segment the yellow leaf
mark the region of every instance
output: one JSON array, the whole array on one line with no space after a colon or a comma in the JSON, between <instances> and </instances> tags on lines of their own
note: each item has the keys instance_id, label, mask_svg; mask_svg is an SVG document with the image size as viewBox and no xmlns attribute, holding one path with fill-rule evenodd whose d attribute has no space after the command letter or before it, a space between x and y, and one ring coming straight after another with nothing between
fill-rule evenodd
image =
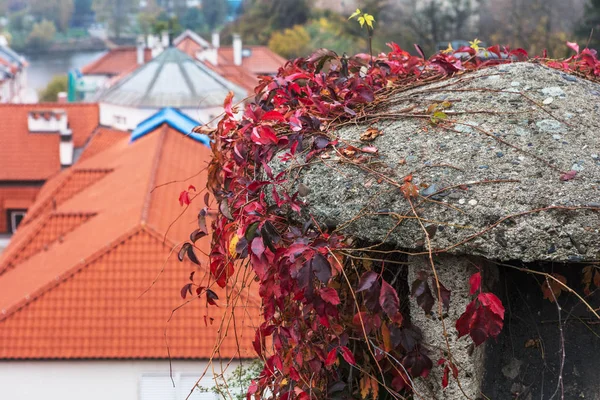
<instances>
[{"instance_id":1,"label":"yellow leaf","mask_svg":"<svg viewBox=\"0 0 600 400\"><path fill-rule=\"evenodd\" d=\"M447 49L441 51L442 53L447 54L452 53L454 50L450 42L449 41Z\"/></svg>"},{"instance_id":2,"label":"yellow leaf","mask_svg":"<svg viewBox=\"0 0 600 400\"><path fill-rule=\"evenodd\" d=\"M476 51L478 51L480 47L479 48L479 44L482 42L479 39L475 38L474 40L469 42L471 48L472 48Z\"/></svg>"},{"instance_id":3,"label":"yellow leaf","mask_svg":"<svg viewBox=\"0 0 600 400\"><path fill-rule=\"evenodd\" d=\"M389 353L392 349L391 339L391 335L390 331L385 322L383 322L381 329L383 339L384 349L385 351Z\"/></svg>"},{"instance_id":4,"label":"yellow leaf","mask_svg":"<svg viewBox=\"0 0 600 400\"><path fill-rule=\"evenodd\" d=\"M363 27L365 23L365 19L364 16L360 16L358 19L359 22L361 27Z\"/></svg>"},{"instance_id":5,"label":"yellow leaf","mask_svg":"<svg viewBox=\"0 0 600 400\"><path fill-rule=\"evenodd\" d=\"M236 247L239 241L239 237L234 233L230 241L229 246L229 253L232 258L233 258L237 256Z\"/></svg>"},{"instance_id":6,"label":"yellow leaf","mask_svg":"<svg viewBox=\"0 0 600 400\"><path fill-rule=\"evenodd\" d=\"M349 20L354 18L361 14L361 10L357 8L355 12L348 18Z\"/></svg>"},{"instance_id":7,"label":"yellow leaf","mask_svg":"<svg viewBox=\"0 0 600 400\"><path fill-rule=\"evenodd\" d=\"M378 392L379 386L377 381L373 378L367 375L363 375L360 381L360 393L362 399L367 399L370 394L372 399L378 399Z\"/></svg>"},{"instance_id":8,"label":"yellow leaf","mask_svg":"<svg viewBox=\"0 0 600 400\"><path fill-rule=\"evenodd\" d=\"M375 20L373 16L365 13L364 16L365 21L369 28L373 29L373 23Z\"/></svg>"}]
</instances>

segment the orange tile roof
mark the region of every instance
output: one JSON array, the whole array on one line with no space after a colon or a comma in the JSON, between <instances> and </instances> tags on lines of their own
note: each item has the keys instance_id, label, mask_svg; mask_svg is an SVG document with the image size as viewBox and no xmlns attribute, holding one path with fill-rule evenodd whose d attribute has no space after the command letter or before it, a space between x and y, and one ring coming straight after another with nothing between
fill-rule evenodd
<instances>
[{"instance_id":1,"label":"orange tile roof","mask_svg":"<svg viewBox=\"0 0 600 400\"><path fill-rule=\"evenodd\" d=\"M29 208L21 206L30 205L35 199L40 190L40 186L12 186L10 187L0 187L0 233L8 232L6 212L9 209L15 209ZM18 202L19 207L16 206Z\"/></svg>"},{"instance_id":2,"label":"orange tile roof","mask_svg":"<svg viewBox=\"0 0 600 400\"><path fill-rule=\"evenodd\" d=\"M137 50L136 46L122 46L110 50L98 59L88 64L81 68L81 72L85 75L98 75L117 76L138 67L137 58ZM152 59L151 50L147 47L144 51L144 63Z\"/></svg>"},{"instance_id":3,"label":"orange tile roof","mask_svg":"<svg viewBox=\"0 0 600 400\"><path fill-rule=\"evenodd\" d=\"M242 62L242 67L248 71L255 75L268 74L274 74L278 72L279 68L283 66L286 62L284 58L275 53L265 46L244 46L244 49L248 49L251 54L247 57L243 57ZM218 65L234 65L233 51L233 47L222 47L218 49Z\"/></svg>"},{"instance_id":4,"label":"orange tile roof","mask_svg":"<svg viewBox=\"0 0 600 400\"><path fill-rule=\"evenodd\" d=\"M91 104L69 103L65 104L51 103L43 103L39 104L0 104L0 120L2 124L0 128L0 180L44 180L55 174L60 170L59 150L59 134L38 134L30 133L28 129L28 115L30 111L54 109L62 109L66 111L70 127L73 132L74 147L82 147L99 123L99 110L97 104Z\"/></svg>"},{"instance_id":5,"label":"orange tile roof","mask_svg":"<svg viewBox=\"0 0 600 400\"><path fill-rule=\"evenodd\" d=\"M93 133L79 158L80 161L87 159L109 148L116 143L126 137L129 137L130 133L124 131L103 127L98 127Z\"/></svg>"},{"instance_id":6,"label":"orange tile roof","mask_svg":"<svg viewBox=\"0 0 600 400\"><path fill-rule=\"evenodd\" d=\"M225 303L226 291L216 289L221 307L207 307L203 297L177 310L168 323L172 310L185 302L178 295L190 271L196 270L196 279L208 281L207 259L200 254L208 252L209 238L202 239L197 244L203 265L198 268L188 262L181 264L170 250L186 239L194 227L198 205L182 209L178 202L179 192L192 184L199 189L206 186L205 167L210 157L209 149L164 124L153 132L131 143L124 137L105 150L82 160L47 183L33 207L34 211L64 194L48 211L28 216L0 258L0 267L6 270L0 277L0 359L121 358L167 358L166 331L169 351L172 358L210 358L216 340L223 340L220 356L225 357L251 357L251 344L259 313L255 292L242 294L242 301L249 305L236 310L237 340L231 332L220 339L218 325L232 314ZM75 181L86 181L76 176L99 170L110 171L92 183L83 182L81 191L68 189ZM204 316L214 319L213 325L204 325ZM40 231L47 231L42 238L35 239ZM238 340L241 345L241 353L236 352Z\"/></svg>"},{"instance_id":7,"label":"orange tile roof","mask_svg":"<svg viewBox=\"0 0 600 400\"><path fill-rule=\"evenodd\" d=\"M203 48L202 46L190 37L186 35L180 42L176 44L176 47L187 54L191 57L195 59L198 51L202 50Z\"/></svg>"}]
</instances>

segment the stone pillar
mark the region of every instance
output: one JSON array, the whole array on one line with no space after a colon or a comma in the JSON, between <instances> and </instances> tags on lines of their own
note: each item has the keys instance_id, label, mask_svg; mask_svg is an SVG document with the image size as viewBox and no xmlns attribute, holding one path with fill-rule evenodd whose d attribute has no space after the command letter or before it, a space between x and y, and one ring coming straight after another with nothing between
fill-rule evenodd
<instances>
[{"instance_id":1,"label":"stone pillar","mask_svg":"<svg viewBox=\"0 0 600 400\"><path fill-rule=\"evenodd\" d=\"M475 348L470 337L463 337L459 339L455 324L472 298L469 294L469 277L478 270L473 264L479 265L476 261L464 256L440 255L434 257L435 265L440 281L451 292L449 312L444 311L444 321L448 335L448 339L453 359L459 370L459 379L462 391L450 373L449 386L443 390L441 384L442 380L443 368L436 365L437 361L447 353L447 347L444 337L442 325L439 315L436 294L438 289L434 286L430 286L436 300L431 316L426 315L422 308L418 306L416 300L411 297L410 302L410 314L412 322L422 330L424 338L424 343L430 351L430 356L435 366L427 379L419 378L415 380L415 389L418 394L414 399L449 399L453 400L469 398L473 400L481 398L480 392L484 369L484 350L485 344ZM409 287L415 279L418 272L423 271L431 272L429 256L409 258L408 281Z\"/></svg>"}]
</instances>

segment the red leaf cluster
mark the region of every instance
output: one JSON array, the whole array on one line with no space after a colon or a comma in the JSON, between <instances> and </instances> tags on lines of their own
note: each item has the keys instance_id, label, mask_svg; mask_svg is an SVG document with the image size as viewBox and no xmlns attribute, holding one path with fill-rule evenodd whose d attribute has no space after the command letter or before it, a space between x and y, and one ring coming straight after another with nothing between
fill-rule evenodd
<instances>
[{"instance_id":1,"label":"red leaf cluster","mask_svg":"<svg viewBox=\"0 0 600 400\"><path fill-rule=\"evenodd\" d=\"M490 337L496 338L502 330L505 310L499 298L492 293L480 292L467 306L465 311L459 318L456 323L456 328L459 334L459 338L463 336L470 335L474 342L477 346L483 343ZM481 276L479 272L470 277L470 292L473 294L480 290L481 280Z\"/></svg>"},{"instance_id":2,"label":"red leaf cluster","mask_svg":"<svg viewBox=\"0 0 600 400\"><path fill-rule=\"evenodd\" d=\"M349 264L342 254L345 238L316 226L304 211L307 188L290 193L284 174L275 175L268 164L277 156L284 161L297 160L300 164L335 151L357 165L378 156L378 149L370 145L359 148L342 143L325 133L331 125L359 115L363 108L389 89L420 84L421 80L435 81L456 73L529 58L524 50L491 46L485 52L497 55L492 59L467 46L449 54L437 54L430 58L414 56L390 42L390 51L373 58L367 56L343 57L322 48L309 57L290 61L273 77L261 77L253 103L238 106L233 104L233 93L224 100L224 117L211 130L213 158L208 170L208 188L218 207L210 210L217 214L211 225L212 240L209 265L212 281L224 288L236 275L235 266L246 261L257 275L264 319L255 334L254 347L258 355L266 358L265 368L249 389L248 398L259 398L267 392L272 398L285 399L331 398L348 392L348 376L360 379L359 374L349 374L349 368L356 363L367 371L377 363L395 391L410 390L411 377L427 376L432 366L427 349L421 345L421 333L403 319L397 290L376 269L368 268L356 273L340 274ZM489 337L496 337L502 328L504 311L498 298L490 293L480 293L481 276L477 274L470 279L471 295L477 294L457 323L460 336L470 335L478 345ZM539 60L552 67L600 77L600 65L595 52L568 44L577 54L562 62ZM429 313L438 294L437 283L424 274L413 283L412 296ZM195 242L208 235L206 216L209 211L208 198L198 217L198 227L178 254L199 263L194 251ZM417 198L420 192L409 174L400 189L405 199ZM440 284L440 297L445 309L450 305L450 291ZM197 295L205 295L209 304L217 304L209 288L196 288ZM190 188L179 196L180 205L191 204ZM193 281L182 288L182 297L192 293ZM366 344L367 338L377 349L373 355ZM453 365L446 363L444 376L453 371ZM567 180L575 178L568 173L560 179ZM270 353L265 346L267 337L271 344ZM394 360L400 360L404 368L398 368ZM339 353L345 362L337 362Z\"/></svg>"}]
</instances>

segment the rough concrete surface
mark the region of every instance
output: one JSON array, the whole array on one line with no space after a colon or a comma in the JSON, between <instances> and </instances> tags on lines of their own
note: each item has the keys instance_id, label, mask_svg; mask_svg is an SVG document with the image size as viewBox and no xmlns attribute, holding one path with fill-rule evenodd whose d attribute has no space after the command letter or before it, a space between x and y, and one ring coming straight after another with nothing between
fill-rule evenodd
<instances>
[{"instance_id":1,"label":"rough concrete surface","mask_svg":"<svg viewBox=\"0 0 600 400\"><path fill-rule=\"evenodd\" d=\"M373 243L382 242L409 249L422 249L424 234L416 219L405 219L400 223L391 215L413 216L409 204L390 179L402 184L403 178L412 172L423 196L431 196L430 201L417 200L419 213L426 224L438 227L431 246L435 249L446 249L477 234L506 216L552 206L585 207L589 209L543 211L506 220L484 234L451 249L450 253L478 255L491 259L532 261L543 260L580 262L599 258L600 252L600 85L533 63L517 63L485 69L396 94L377 113L384 114L371 124L346 126L328 134L356 147L367 145L378 147L379 152L368 164L354 165L342 161L338 152L329 151L326 158L300 170L292 169L289 176L292 185L305 184L311 192L305 197L310 211L319 221L336 226L342 232ZM452 106L445 111L449 120L432 127L426 114L429 105L449 101ZM359 136L370 126L382 130L382 135L369 143L359 142ZM573 180L561 181L561 172L578 171ZM519 182L475 184L487 180L515 180ZM275 168L280 170L292 165L276 163ZM365 166L377 173L365 172ZM406 117L409 113L422 115ZM497 140L511 144L515 149Z\"/></svg>"},{"instance_id":2,"label":"rough concrete surface","mask_svg":"<svg viewBox=\"0 0 600 400\"><path fill-rule=\"evenodd\" d=\"M472 261L467 258L448 255L435 258L436 270L439 278L446 288L451 290L451 298L450 307L444 318L446 329L448 333L448 341L453 359L459 371L459 381L463 391L452 377L446 390L441 388L443 368L434 368L427 379L416 379L415 384L416 398L431 399L479 399L484 367L484 344L473 350L471 339L467 337L459 338L455 326L456 322L470 301L468 277L477 271ZM430 351L431 358L434 362L443 357L447 359L447 347L443 332L443 328L436 303L431 315L427 315L417 304L415 298L410 299L410 313L412 322L422 330L424 337L424 343ZM422 257L411 257L408 272L408 282L414 281L419 271L431 271L431 265L428 256ZM432 286L431 290L435 293L436 289Z\"/></svg>"}]
</instances>

